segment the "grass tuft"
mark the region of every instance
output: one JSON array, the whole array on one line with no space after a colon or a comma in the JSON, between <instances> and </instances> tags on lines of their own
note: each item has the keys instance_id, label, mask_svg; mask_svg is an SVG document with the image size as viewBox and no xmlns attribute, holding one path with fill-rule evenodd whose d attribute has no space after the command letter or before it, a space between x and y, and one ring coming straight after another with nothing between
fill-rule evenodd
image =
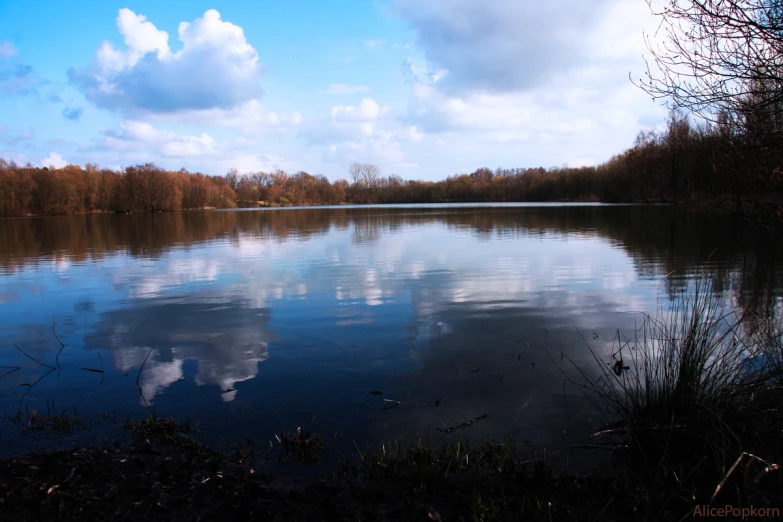
<instances>
[{"instance_id":1,"label":"grass tuft","mask_svg":"<svg viewBox=\"0 0 783 522\"><path fill-rule=\"evenodd\" d=\"M648 487L672 491L670 497L684 495L707 502L714 501L721 489L732 492L732 499L762 505L771 495L783 498L782 480L765 480L765 475L780 475L777 465L781 456L783 349L780 321L739 314L724 305L708 280L699 278L692 293L680 293L667 311L661 310L655 315L644 315L633 339L624 339L618 331L608 363L585 341L600 369L597 376L571 362L582 378L570 379L599 410L607 415L608 424L593 436L605 439L626 473L640 473ZM753 456L742 469L732 466L745 452Z\"/></svg>"}]
</instances>

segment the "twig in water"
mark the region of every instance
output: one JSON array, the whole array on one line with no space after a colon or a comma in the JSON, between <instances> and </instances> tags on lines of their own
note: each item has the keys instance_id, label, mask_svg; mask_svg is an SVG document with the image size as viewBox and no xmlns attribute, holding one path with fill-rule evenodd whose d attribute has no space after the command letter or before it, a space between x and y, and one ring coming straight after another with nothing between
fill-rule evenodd
<instances>
[{"instance_id":1,"label":"twig in water","mask_svg":"<svg viewBox=\"0 0 783 522\"><path fill-rule=\"evenodd\" d=\"M65 344L61 341L57 335L55 330L56 322L53 322L53 326L52 328L53 334L55 338L61 346L57 353L55 361L58 368L62 368L61 367L59 363L59 357L61 352L65 346Z\"/></svg>"},{"instance_id":2,"label":"twig in water","mask_svg":"<svg viewBox=\"0 0 783 522\"><path fill-rule=\"evenodd\" d=\"M147 360L151 354L155 350L152 348L144 359L139 371L137 375L136 382L141 397L144 403L148 410L151 410L144 396L142 388L139 382L140 376L142 372Z\"/></svg>"},{"instance_id":3,"label":"twig in water","mask_svg":"<svg viewBox=\"0 0 783 522\"><path fill-rule=\"evenodd\" d=\"M469 426L480 420L490 417L486 414L483 415L474 419L468 420L462 423L452 427L442 430L440 428L436 428L439 432L444 433L451 433L455 431Z\"/></svg>"},{"instance_id":4,"label":"twig in water","mask_svg":"<svg viewBox=\"0 0 783 522\"><path fill-rule=\"evenodd\" d=\"M78 369L95 373L103 373L103 370L99 369L91 368L79 367L75 367Z\"/></svg>"},{"instance_id":5,"label":"twig in water","mask_svg":"<svg viewBox=\"0 0 783 522\"><path fill-rule=\"evenodd\" d=\"M402 402L396 400L384 399L384 407L379 411L385 411L393 408L399 405Z\"/></svg>"},{"instance_id":6,"label":"twig in water","mask_svg":"<svg viewBox=\"0 0 783 522\"><path fill-rule=\"evenodd\" d=\"M637 428L626 428L608 429L597 432L590 436L592 438L597 437L603 435L617 433L625 433L641 431L669 430L675 428L679 429L687 427L685 425L672 425L674 424L666 426L653 426Z\"/></svg>"},{"instance_id":7,"label":"twig in water","mask_svg":"<svg viewBox=\"0 0 783 522\"><path fill-rule=\"evenodd\" d=\"M12 373L21 369L21 367L11 366L0 366L0 368L5 368L3 369L11 368L10 370L0 375L0 379L1 378Z\"/></svg>"},{"instance_id":8,"label":"twig in water","mask_svg":"<svg viewBox=\"0 0 783 522\"><path fill-rule=\"evenodd\" d=\"M49 368L52 369L56 369L56 368L40 361L34 358L25 352L15 344L13 346L20 352L24 355L38 364Z\"/></svg>"},{"instance_id":9,"label":"twig in water","mask_svg":"<svg viewBox=\"0 0 783 522\"><path fill-rule=\"evenodd\" d=\"M21 403L29 392L31 390L42 380L54 371L57 369L49 366L50 370L48 371L37 380L31 385L28 385L27 389L24 394L20 397L19 403L22 404Z\"/></svg>"},{"instance_id":10,"label":"twig in water","mask_svg":"<svg viewBox=\"0 0 783 522\"><path fill-rule=\"evenodd\" d=\"M99 373L103 374L104 372L103 364L102 359L99 353L97 354L98 356L100 361L101 367L100 369L91 368L79 367L75 367L78 369L95 373Z\"/></svg>"}]
</instances>

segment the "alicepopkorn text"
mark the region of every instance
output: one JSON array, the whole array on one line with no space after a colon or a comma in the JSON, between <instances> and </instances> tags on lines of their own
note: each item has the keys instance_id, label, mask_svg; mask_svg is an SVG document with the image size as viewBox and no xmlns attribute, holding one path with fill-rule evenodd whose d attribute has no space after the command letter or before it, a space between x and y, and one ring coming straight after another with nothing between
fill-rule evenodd
<instances>
[{"instance_id":1,"label":"alicepopkorn text","mask_svg":"<svg viewBox=\"0 0 783 522\"><path fill-rule=\"evenodd\" d=\"M740 508L729 505L721 507L717 507L702 505L697 505L692 516L697 517L722 517L729 516L738 517L743 520L750 517L775 517L780 518L780 508L757 508L752 506Z\"/></svg>"}]
</instances>

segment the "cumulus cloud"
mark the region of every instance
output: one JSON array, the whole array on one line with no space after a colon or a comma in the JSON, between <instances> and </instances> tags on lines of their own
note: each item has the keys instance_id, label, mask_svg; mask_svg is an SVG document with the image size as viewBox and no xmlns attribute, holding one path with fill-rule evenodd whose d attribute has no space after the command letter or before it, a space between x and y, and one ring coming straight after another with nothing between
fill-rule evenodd
<instances>
[{"instance_id":1,"label":"cumulus cloud","mask_svg":"<svg viewBox=\"0 0 783 522\"><path fill-rule=\"evenodd\" d=\"M390 131L383 128L393 125L390 108L382 107L373 98L364 98L357 106L349 105L334 105L329 112L331 117L312 122L299 133L299 137L304 139L309 145L333 145L339 143L351 141L355 142L368 139L381 137L385 134L391 135Z\"/></svg>"},{"instance_id":2,"label":"cumulus cloud","mask_svg":"<svg viewBox=\"0 0 783 522\"><path fill-rule=\"evenodd\" d=\"M60 154L56 152L51 152L47 158L41 160L40 165L43 167L53 167L59 169L65 167L69 163L65 160L64 160Z\"/></svg>"},{"instance_id":3,"label":"cumulus cloud","mask_svg":"<svg viewBox=\"0 0 783 522\"><path fill-rule=\"evenodd\" d=\"M61 111L62 116L68 119L74 121L76 121L80 119L83 113L83 109L79 108L66 108Z\"/></svg>"},{"instance_id":4,"label":"cumulus cloud","mask_svg":"<svg viewBox=\"0 0 783 522\"><path fill-rule=\"evenodd\" d=\"M374 98L365 98L357 105L335 105L330 109L329 117L313 121L300 131L299 136L308 145L325 146L323 160L327 162L348 163L355 161L389 164L394 164L395 168L403 163L406 158L401 144L421 141L424 135L420 127L402 122L389 107L382 107Z\"/></svg>"},{"instance_id":5,"label":"cumulus cloud","mask_svg":"<svg viewBox=\"0 0 783 522\"><path fill-rule=\"evenodd\" d=\"M645 3L632 0L600 0L590 3L579 0L561 0L549 3L490 0L479 5L467 0L436 0L428 3L395 0L394 8L411 26L416 36L415 47L402 67L412 85L403 121L429 133L450 134L450 146L463 143L459 157L476 159L494 152L496 161L509 156L508 143L527 143L526 148L517 150L516 157L559 163L593 164L628 146L644 122L661 120L664 111L628 81L628 72L644 67L642 31L654 32L655 22ZM479 143L498 145L481 152Z\"/></svg>"},{"instance_id":6,"label":"cumulus cloud","mask_svg":"<svg viewBox=\"0 0 783 522\"><path fill-rule=\"evenodd\" d=\"M67 74L72 83L82 90L88 100L101 107L113 110L159 113L211 109L229 109L258 98L262 93L260 82L262 71L256 50L247 43L241 27L222 20L218 11L211 9L191 23L181 22L178 29L178 36L183 45L181 51L171 52L168 43L169 33L158 29L142 15L123 7L117 18L117 26L124 39L125 49L117 49L109 42L103 42L92 64L84 69L70 69Z\"/></svg>"},{"instance_id":7,"label":"cumulus cloud","mask_svg":"<svg viewBox=\"0 0 783 522\"><path fill-rule=\"evenodd\" d=\"M335 95L339 95L352 94L369 91L369 87L362 85L351 85L340 83L336 83L328 86L325 90L321 91L322 94Z\"/></svg>"}]
</instances>

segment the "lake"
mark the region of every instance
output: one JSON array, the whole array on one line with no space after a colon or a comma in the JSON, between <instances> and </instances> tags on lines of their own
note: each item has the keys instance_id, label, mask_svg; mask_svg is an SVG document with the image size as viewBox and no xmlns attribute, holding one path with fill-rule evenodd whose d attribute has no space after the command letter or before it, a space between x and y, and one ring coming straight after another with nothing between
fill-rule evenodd
<instances>
[{"instance_id":1,"label":"lake","mask_svg":"<svg viewBox=\"0 0 783 522\"><path fill-rule=\"evenodd\" d=\"M448 428L488 415L451 435L471 438L512 434L522 447L556 449L579 443L604 421L563 377L576 374L569 360L589 372L597 368L587 344L607 360L617 332L631 338L643 312L655 312L703 272L712 278L729 306L764 314L779 311L783 286L780 242L769 232L727 215L660 206L490 204L288 208L121 215L88 215L0 220L0 367L0 414L12 415L20 407L45 412L51 401L86 418L100 418L103 411L116 411L119 418L156 414L199 418L209 441L271 440L283 427L322 430L342 448L376 446L391 439L439 438ZM17 453L29 445L4 418L0 435L0 453ZM50 373L30 358L60 368Z\"/></svg>"}]
</instances>

